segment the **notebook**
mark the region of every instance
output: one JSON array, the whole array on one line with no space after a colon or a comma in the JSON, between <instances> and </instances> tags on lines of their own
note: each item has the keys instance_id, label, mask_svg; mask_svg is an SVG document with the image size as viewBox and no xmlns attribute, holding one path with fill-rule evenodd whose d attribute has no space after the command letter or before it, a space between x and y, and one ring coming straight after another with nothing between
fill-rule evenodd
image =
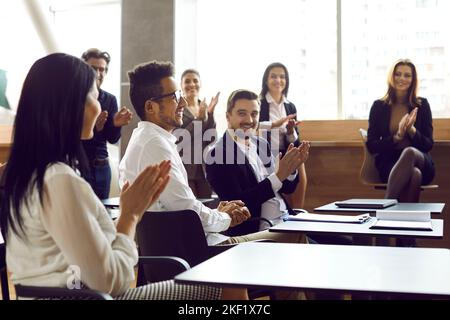
<instances>
[{"instance_id":1,"label":"notebook","mask_svg":"<svg viewBox=\"0 0 450 320\"><path fill-rule=\"evenodd\" d=\"M394 205L398 203L399 202L395 199L347 199L349 200L335 202L335 205L340 208L347 208L378 209L383 209Z\"/></svg>"}]
</instances>

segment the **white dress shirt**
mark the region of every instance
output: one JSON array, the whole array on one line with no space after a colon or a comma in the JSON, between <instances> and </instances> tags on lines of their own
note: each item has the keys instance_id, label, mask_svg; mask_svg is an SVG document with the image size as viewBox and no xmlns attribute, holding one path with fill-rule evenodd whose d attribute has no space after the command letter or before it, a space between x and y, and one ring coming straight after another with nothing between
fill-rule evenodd
<instances>
[{"instance_id":1,"label":"white dress shirt","mask_svg":"<svg viewBox=\"0 0 450 320\"><path fill-rule=\"evenodd\" d=\"M38 188L34 187L30 196L29 206L22 205L21 212L26 235L23 240L9 228L7 239L7 263L13 283L32 286L67 287L74 284L79 280L90 288L116 296L125 292L134 280L134 267L138 261L138 255L135 243L126 235L118 233L104 206L96 196L88 183L76 174L74 170L65 164L59 163L48 166L44 178L44 205L40 206Z\"/></svg>"},{"instance_id":2,"label":"white dress shirt","mask_svg":"<svg viewBox=\"0 0 450 320\"><path fill-rule=\"evenodd\" d=\"M164 160L171 160L170 181L158 199L148 210L151 211L170 211L190 209L196 212L200 218L207 237L208 244L214 245L224 241L229 238L219 233L228 229L232 220L229 215L216 209L210 209L197 200L188 184L187 174L182 161L177 151L176 142L176 137L162 128L148 121L141 121L136 129L134 129L125 154L120 163L119 168L119 182L121 189L126 181L133 182L136 178L147 166L158 164Z\"/></svg>"},{"instance_id":3,"label":"white dress shirt","mask_svg":"<svg viewBox=\"0 0 450 320\"><path fill-rule=\"evenodd\" d=\"M271 142L271 150L277 151L277 154L274 154L274 157L278 155L279 150L283 150L288 147L283 144L285 144L284 137L286 137L289 143L293 143L297 140L298 136L295 130L294 130L293 134L287 134L286 123L278 128L271 129L272 123L278 120L287 116L286 111L284 104L289 102L284 95L283 95L279 105L269 93L268 91L265 97L269 105L269 117L270 121L261 121L259 124L260 129L265 130L272 130L272 136L274 136L273 131L278 129L279 135L278 134L279 139L273 139Z\"/></svg>"},{"instance_id":4,"label":"white dress shirt","mask_svg":"<svg viewBox=\"0 0 450 320\"><path fill-rule=\"evenodd\" d=\"M267 178L271 183L272 189L275 195L275 197L268 200L261 205L261 217L268 219L275 225L283 221L289 214L285 203L278 191L282 188L282 183L274 171L274 167L271 168L270 173L263 163L257 152L257 145L249 138L246 145L242 139L234 139L242 152L244 153L248 160L258 183ZM260 226L260 230L265 230L270 226L265 222L261 220ZM288 180L293 181L297 175L297 171L288 177Z\"/></svg>"}]
</instances>

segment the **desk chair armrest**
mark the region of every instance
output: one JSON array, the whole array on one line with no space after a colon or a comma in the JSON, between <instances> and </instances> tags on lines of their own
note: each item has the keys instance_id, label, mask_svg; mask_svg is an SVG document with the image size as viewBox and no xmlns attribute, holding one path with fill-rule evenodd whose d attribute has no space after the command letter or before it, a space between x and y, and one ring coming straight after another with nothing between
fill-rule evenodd
<instances>
[{"instance_id":1,"label":"desk chair armrest","mask_svg":"<svg viewBox=\"0 0 450 320\"><path fill-rule=\"evenodd\" d=\"M73 289L54 287L25 286L17 284L15 286L16 296L24 298L35 298L39 299L52 298L64 300L68 299L93 300L113 300L113 298L108 294L94 290L86 289Z\"/></svg>"},{"instance_id":2,"label":"desk chair armrest","mask_svg":"<svg viewBox=\"0 0 450 320\"><path fill-rule=\"evenodd\" d=\"M237 244L219 244L221 245L209 246L208 247L207 251L208 253L208 258L210 258L223 252L235 246Z\"/></svg>"},{"instance_id":3,"label":"desk chair armrest","mask_svg":"<svg viewBox=\"0 0 450 320\"><path fill-rule=\"evenodd\" d=\"M173 278L177 275L191 268L190 267L189 263L185 260L181 258L172 256L140 256L139 259L137 286L141 286L150 283L174 279Z\"/></svg>"},{"instance_id":4,"label":"desk chair armrest","mask_svg":"<svg viewBox=\"0 0 450 320\"><path fill-rule=\"evenodd\" d=\"M260 243L264 243L268 242L272 243L276 243L277 241L270 239L261 239L257 240L249 241L252 243L256 243L254 242Z\"/></svg>"},{"instance_id":5,"label":"desk chair armrest","mask_svg":"<svg viewBox=\"0 0 450 320\"><path fill-rule=\"evenodd\" d=\"M294 213L298 214L296 213L309 213L307 210L299 208L295 208L293 209Z\"/></svg>"},{"instance_id":6,"label":"desk chair armrest","mask_svg":"<svg viewBox=\"0 0 450 320\"><path fill-rule=\"evenodd\" d=\"M185 260L181 258L172 256L139 256L139 262L145 265L149 265L159 269L164 268L167 270L173 270L174 274L170 279L171 279L176 275L180 273L190 269L189 263Z\"/></svg>"},{"instance_id":7,"label":"desk chair armrest","mask_svg":"<svg viewBox=\"0 0 450 320\"><path fill-rule=\"evenodd\" d=\"M248 221L262 221L266 222L269 226L269 227L273 227L273 222L271 220L261 217L252 217L247 220Z\"/></svg>"}]
</instances>

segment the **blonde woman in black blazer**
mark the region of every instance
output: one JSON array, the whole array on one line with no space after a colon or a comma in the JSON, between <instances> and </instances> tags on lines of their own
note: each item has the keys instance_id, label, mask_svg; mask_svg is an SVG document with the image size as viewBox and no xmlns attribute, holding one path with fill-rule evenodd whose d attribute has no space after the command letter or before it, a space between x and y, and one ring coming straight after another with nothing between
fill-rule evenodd
<instances>
[{"instance_id":1,"label":"blonde woman in black blazer","mask_svg":"<svg viewBox=\"0 0 450 320\"><path fill-rule=\"evenodd\" d=\"M431 110L427 99L417 96L418 83L416 67L410 60L399 60L394 65L390 72L388 80L388 91L383 98L374 102L370 112L367 145L370 152L375 155L376 166L382 181L387 183L386 198L392 198L404 202L419 202L420 184L428 184L433 180L435 173L433 161L429 153L433 146L433 131Z\"/></svg>"}]
</instances>

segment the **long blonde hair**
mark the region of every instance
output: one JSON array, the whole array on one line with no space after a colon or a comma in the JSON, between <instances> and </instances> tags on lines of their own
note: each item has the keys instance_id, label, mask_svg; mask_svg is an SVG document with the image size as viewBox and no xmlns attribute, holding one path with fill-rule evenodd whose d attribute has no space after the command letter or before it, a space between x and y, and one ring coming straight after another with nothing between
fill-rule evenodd
<instances>
[{"instance_id":1,"label":"long blonde hair","mask_svg":"<svg viewBox=\"0 0 450 320\"><path fill-rule=\"evenodd\" d=\"M412 71L412 80L410 88L408 90L408 103L411 108L418 107L421 105L421 102L417 95L418 87L418 80L416 68L414 64L410 60L406 59L401 59L394 63L388 75L388 79L387 81L388 85L388 89L386 94L382 99L384 102L390 105L394 104L396 101L396 95L394 85L395 72L398 66L409 66Z\"/></svg>"}]
</instances>

